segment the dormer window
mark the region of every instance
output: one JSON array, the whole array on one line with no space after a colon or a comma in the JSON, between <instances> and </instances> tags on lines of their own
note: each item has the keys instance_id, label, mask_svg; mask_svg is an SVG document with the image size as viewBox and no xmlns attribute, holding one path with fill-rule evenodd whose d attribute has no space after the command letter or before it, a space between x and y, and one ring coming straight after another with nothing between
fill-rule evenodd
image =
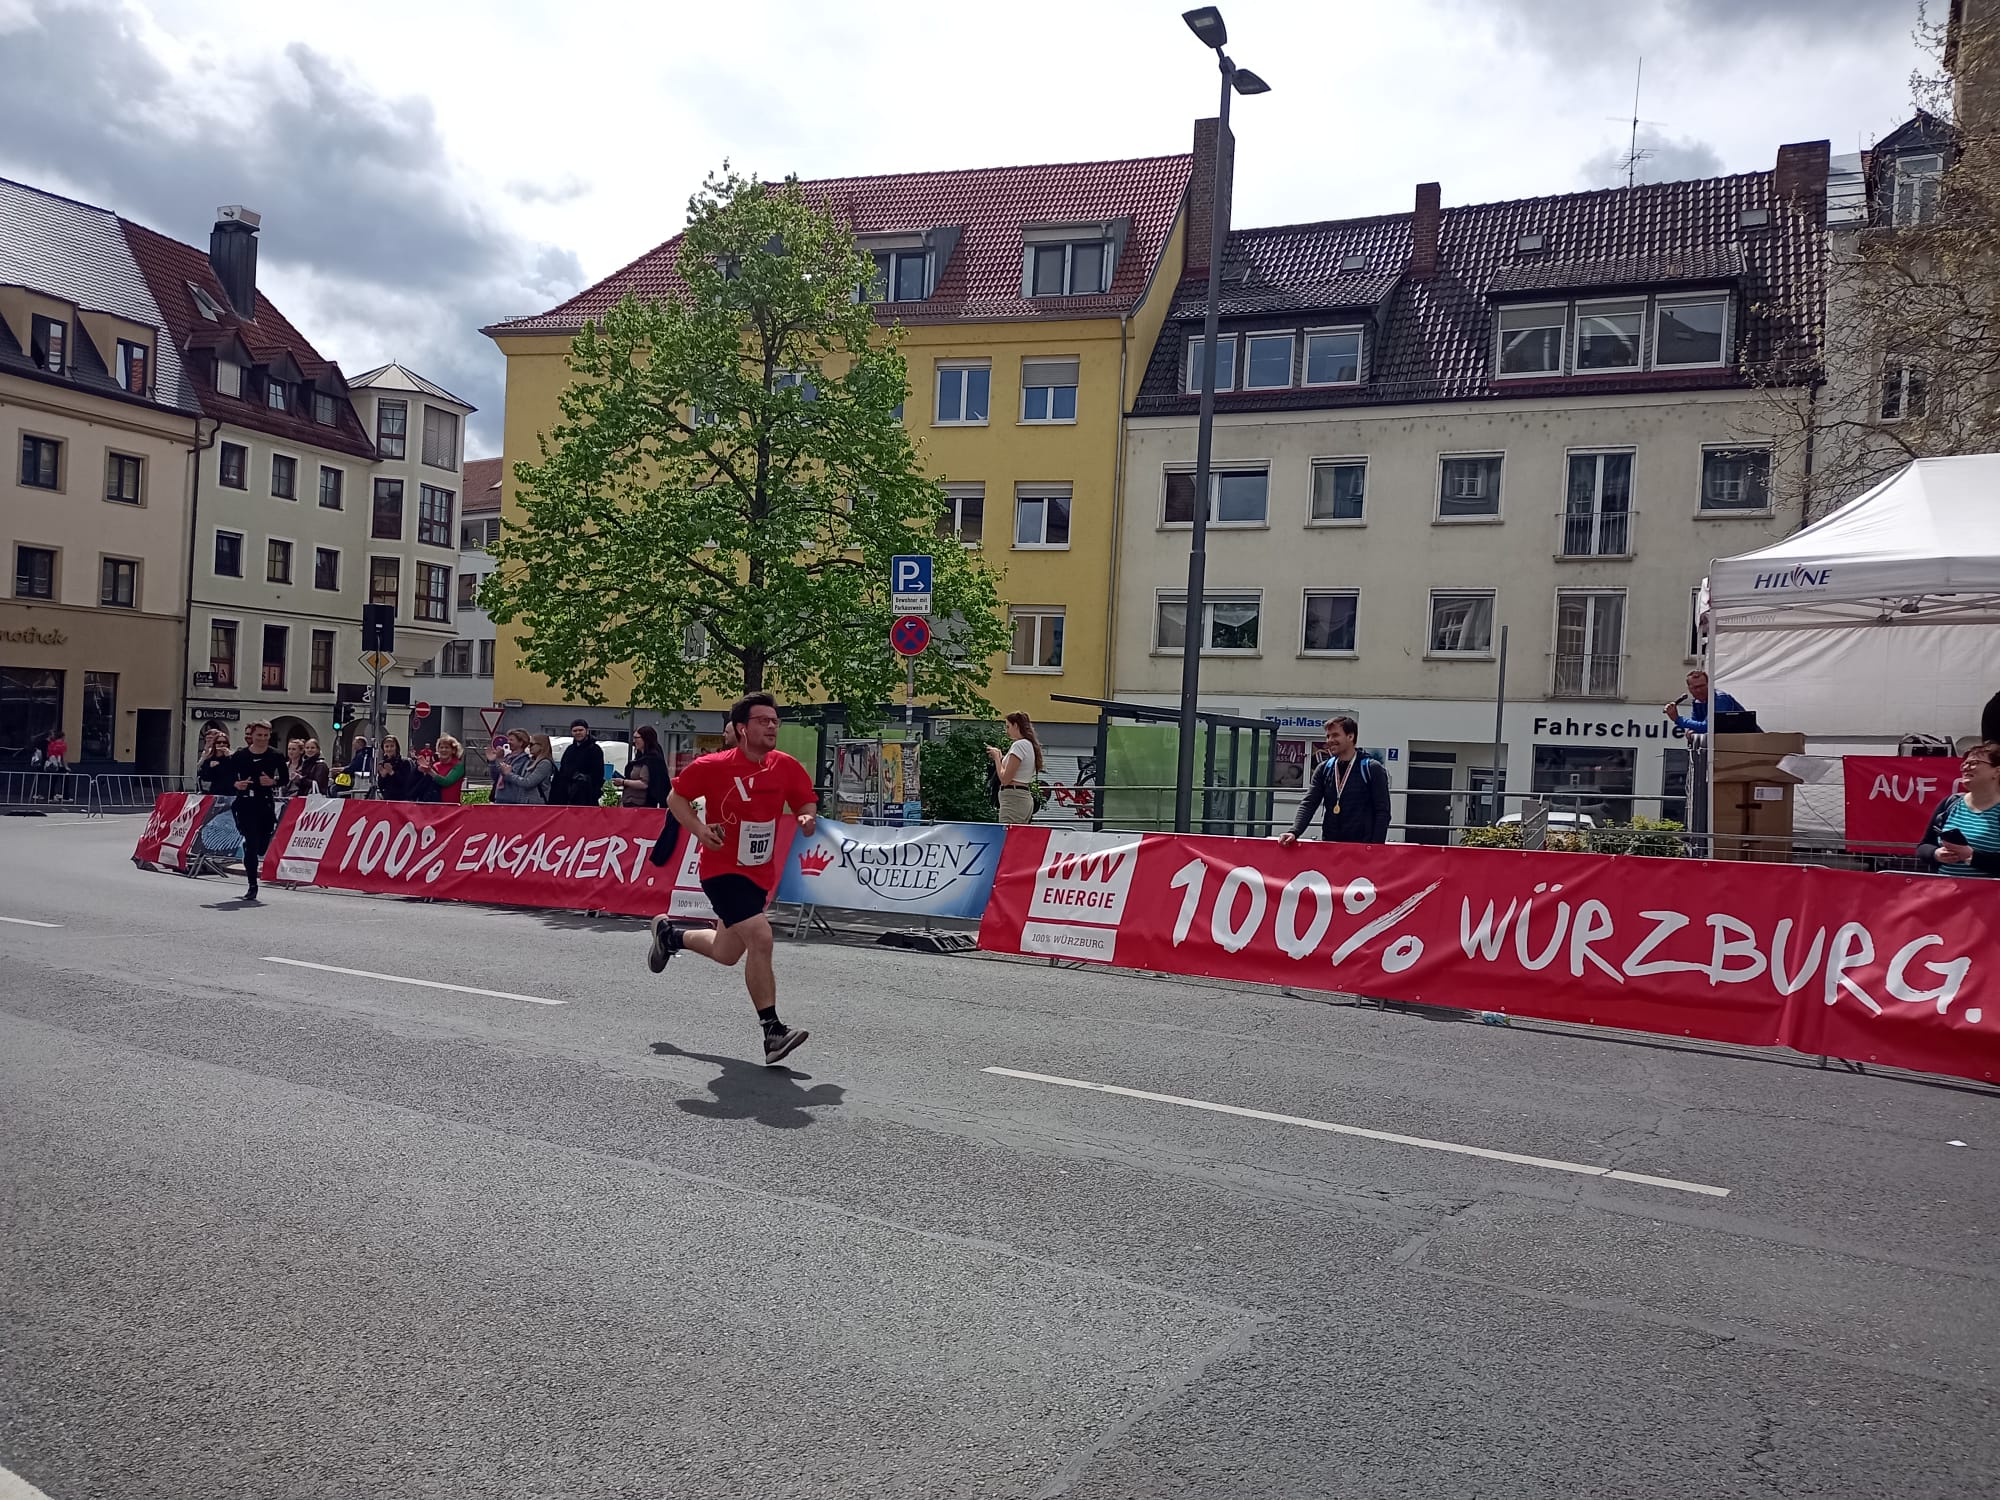
<instances>
[{"instance_id":1,"label":"dormer window","mask_svg":"<svg viewBox=\"0 0 2000 1500\"><path fill-rule=\"evenodd\" d=\"M328 392L314 391L312 400L314 421L320 425L331 427L337 425L337 415L334 397Z\"/></svg>"},{"instance_id":2,"label":"dormer window","mask_svg":"<svg viewBox=\"0 0 2000 1500\"><path fill-rule=\"evenodd\" d=\"M281 379L273 376L266 381L266 404L271 410L284 411L288 409L287 392L286 383Z\"/></svg>"},{"instance_id":3,"label":"dormer window","mask_svg":"<svg viewBox=\"0 0 2000 1500\"><path fill-rule=\"evenodd\" d=\"M52 373L63 374L66 368L67 324L63 321L36 314L31 321L32 358L37 367Z\"/></svg>"},{"instance_id":4,"label":"dormer window","mask_svg":"<svg viewBox=\"0 0 2000 1500\"><path fill-rule=\"evenodd\" d=\"M149 348L144 344L120 338L117 342L118 380L122 388L131 393L143 396L148 392L148 378Z\"/></svg>"},{"instance_id":5,"label":"dormer window","mask_svg":"<svg viewBox=\"0 0 2000 1500\"><path fill-rule=\"evenodd\" d=\"M1110 243L1101 239L1053 244L1039 244L1029 247L1030 297L1097 295L1106 290L1111 254Z\"/></svg>"},{"instance_id":6,"label":"dormer window","mask_svg":"<svg viewBox=\"0 0 2000 1500\"><path fill-rule=\"evenodd\" d=\"M1587 376L1718 368L1727 364L1732 350L1729 293L1714 290L1599 300L1562 301L1502 307L1497 310L1493 377L1502 380L1533 377Z\"/></svg>"},{"instance_id":7,"label":"dormer window","mask_svg":"<svg viewBox=\"0 0 2000 1500\"><path fill-rule=\"evenodd\" d=\"M1912 153L1895 159L1892 213L1893 223L1901 228L1927 222L1936 215L1944 165L1943 155L1937 153Z\"/></svg>"},{"instance_id":8,"label":"dormer window","mask_svg":"<svg viewBox=\"0 0 2000 1500\"><path fill-rule=\"evenodd\" d=\"M875 274L870 291L870 300L881 302L921 302L929 296L929 254L924 249L883 251L874 254Z\"/></svg>"},{"instance_id":9,"label":"dormer window","mask_svg":"<svg viewBox=\"0 0 2000 1500\"><path fill-rule=\"evenodd\" d=\"M241 365L225 357L219 359L216 366L215 387L219 394L235 397L242 396L244 371Z\"/></svg>"}]
</instances>

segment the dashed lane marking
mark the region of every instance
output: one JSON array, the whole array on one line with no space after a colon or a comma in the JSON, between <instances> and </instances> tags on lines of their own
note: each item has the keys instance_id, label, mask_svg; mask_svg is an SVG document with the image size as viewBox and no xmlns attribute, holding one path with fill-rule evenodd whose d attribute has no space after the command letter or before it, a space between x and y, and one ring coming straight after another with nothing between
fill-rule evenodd
<instances>
[{"instance_id":1,"label":"dashed lane marking","mask_svg":"<svg viewBox=\"0 0 2000 1500\"><path fill-rule=\"evenodd\" d=\"M338 974L353 977L546 1006L562 1006L569 1002L560 1000L462 985L271 956L266 956L263 961L275 964Z\"/></svg>"}]
</instances>

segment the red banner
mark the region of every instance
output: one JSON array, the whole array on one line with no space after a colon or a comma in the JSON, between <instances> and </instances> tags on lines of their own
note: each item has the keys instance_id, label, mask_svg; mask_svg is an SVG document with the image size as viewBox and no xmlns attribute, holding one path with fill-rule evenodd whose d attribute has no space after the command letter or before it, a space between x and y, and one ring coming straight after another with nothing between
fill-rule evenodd
<instances>
[{"instance_id":1,"label":"red banner","mask_svg":"<svg viewBox=\"0 0 2000 1500\"><path fill-rule=\"evenodd\" d=\"M658 810L431 804L313 798L289 802L261 872L267 882L538 908L589 910L644 916L663 911L694 918L713 916L696 876L697 849L684 837L676 869L655 868L648 859L666 814ZM783 861L796 825L782 819L774 858Z\"/></svg>"},{"instance_id":2,"label":"red banner","mask_svg":"<svg viewBox=\"0 0 2000 1500\"><path fill-rule=\"evenodd\" d=\"M1846 846L1851 853L1910 854L1922 838L1934 808L1960 784L1960 763L1956 758L1903 756L1887 757L1846 756L1843 760Z\"/></svg>"},{"instance_id":3,"label":"red banner","mask_svg":"<svg viewBox=\"0 0 2000 1500\"><path fill-rule=\"evenodd\" d=\"M232 815L233 799L198 794L174 793L160 795L134 849L133 860L180 871L191 869L203 854L221 862L241 859L241 840Z\"/></svg>"},{"instance_id":4,"label":"red banner","mask_svg":"<svg viewBox=\"0 0 2000 1500\"><path fill-rule=\"evenodd\" d=\"M1274 841L1011 828L980 935L981 948L1172 973L1246 980L1759 1045L1982 1079L2000 1076L2000 934L1990 882L1721 862L1444 848L1307 843L1284 849Z\"/></svg>"}]
</instances>

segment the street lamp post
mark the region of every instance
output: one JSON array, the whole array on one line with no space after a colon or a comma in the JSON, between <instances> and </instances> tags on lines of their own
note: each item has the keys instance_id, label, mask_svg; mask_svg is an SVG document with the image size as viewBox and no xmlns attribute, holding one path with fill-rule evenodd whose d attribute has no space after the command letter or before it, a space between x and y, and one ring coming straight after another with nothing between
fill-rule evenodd
<instances>
[{"instance_id":1,"label":"street lamp post","mask_svg":"<svg viewBox=\"0 0 2000 1500\"><path fill-rule=\"evenodd\" d=\"M1218 8L1207 6L1184 13L1184 20L1197 37L1216 53L1221 76L1219 119L1211 194L1211 239L1207 272L1194 500L1185 608L1178 764L1175 789L1175 830L1183 833L1191 831L1200 665L1203 637L1206 537L1211 485L1212 438L1216 388L1220 274L1228 233L1228 187L1231 147L1229 124L1232 91L1248 95L1267 93L1269 85L1251 71L1237 67L1223 50L1228 35Z\"/></svg>"}]
</instances>

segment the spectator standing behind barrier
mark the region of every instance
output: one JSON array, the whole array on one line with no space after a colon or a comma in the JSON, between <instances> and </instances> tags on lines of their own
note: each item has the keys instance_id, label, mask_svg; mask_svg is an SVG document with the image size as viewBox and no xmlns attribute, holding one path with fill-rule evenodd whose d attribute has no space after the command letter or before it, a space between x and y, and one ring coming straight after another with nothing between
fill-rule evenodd
<instances>
[{"instance_id":1,"label":"spectator standing behind barrier","mask_svg":"<svg viewBox=\"0 0 2000 1500\"><path fill-rule=\"evenodd\" d=\"M230 768L232 752L227 732L220 729L210 729L204 734L201 755L195 772L198 787L202 793L215 796L234 797L233 774Z\"/></svg>"},{"instance_id":2,"label":"spectator standing behind barrier","mask_svg":"<svg viewBox=\"0 0 2000 1500\"><path fill-rule=\"evenodd\" d=\"M572 743L565 749L556 773L554 790L549 801L556 804L575 806L597 806L601 800L604 781L605 761L602 747L593 739L588 721L577 719L570 726Z\"/></svg>"},{"instance_id":3,"label":"spectator standing behind barrier","mask_svg":"<svg viewBox=\"0 0 2000 1500\"><path fill-rule=\"evenodd\" d=\"M290 794L302 796L308 795L327 796L330 788L330 770L321 754L319 743L316 739L309 738L304 741L301 756L291 771Z\"/></svg>"},{"instance_id":4,"label":"spectator standing behind barrier","mask_svg":"<svg viewBox=\"0 0 2000 1500\"><path fill-rule=\"evenodd\" d=\"M1034 782L1045 769L1045 755L1030 716L1021 711L1004 717L1011 743L1004 752L997 746L987 746L987 752L998 782L997 796L999 819L1002 824L1018 825L1032 823L1035 811Z\"/></svg>"},{"instance_id":5,"label":"spectator standing behind barrier","mask_svg":"<svg viewBox=\"0 0 2000 1500\"><path fill-rule=\"evenodd\" d=\"M399 740L395 736L385 735L382 740L377 773L377 795L384 800L415 800L413 795L416 767L403 757Z\"/></svg>"},{"instance_id":6,"label":"spectator standing behind barrier","mask_svg":"<svg viewBox=\"0 0 2000 1500\"><path fill-rule=\"evenodd\" d=\"M437 742L437 753L429 772L438 789L438 801L456 805L462 801L463 784L467 769L461 742L451 735L442 735Z\"/></svg>"},{"instance_id":7,"label":"spectator standing behind barrier","mask_svg":"<svg viewBox=\"0 0 2000 1500\"><path fill-rule=\"evenodd\" d=\"M276 820L275 799L285 784L286 759L270 746L271 725L260 721L246 726L246 747L234 753L229 764L231 784L237 796L231 812L243 839L247 888L243 901L257 902L261 862L274 832Z\"/></svg>"},{"instance_id":8,"label":"spectator standing behind barrier","mask_svg":"<svg viewBox=\"0 0 2000 1500\"><path fill-rule=\"evenodd\" d=\"M1936 808L1916 853L1933 872L1946 875L2000 877L2000 743L1986 742L1967 752L1962 764L1965 791L1953 791Z\"/></svg>"},{"instance_id":9,"label":"spectator standing behind barrier","mask_svg":"<svg viewBox=\"0 0 2000 1500\"><path fill-rule=\"evenodd\" d=\"M286 777L280 796L291 796L297 780L299 766L303 758L306 741L304 736L294 735L289 737L285 745Z\"/></svg>"},{"instance_id":10,"label":"spectator standing behind barrier","mask_svg":"<svg viewBox=\"0 0 2000 1500\"><path fill-rule=\"evenodd\" d=\"M48 741L44 768L50 775L48 800L66 800L67 741L60 727L52 731Z\"/></svg>"},{"instance_id":11,"label":"spectator standing behind barrier","mask_svg":"<svg viewBox=\"0 0 2000 1500\"><path fill-rule=\"evenodd\" d=\"M652 726L642 726L634 734L634 744L638 752L629 760L624 776L613 778L613 783L620 789L620 806L630 808L664 808L670 791L667 765L659 746L657 731Z\"/></svg>"},{"instance_id":12,"label":"spectator standing behind barrier","mask_svg":"<svg viewBox=\"0 0 2000 1500\"><path fill-rule=\"evenodd\" d=\"M1666 717L1684 734L1705 734L1709 732L1712 696L1715 713L1744 713L1744 708L1733 696L1725 692L1711 693L1710 679L1706 672L1696 670L1687 675L1689 711L1685 716L1678 712L1679 701L1665 706Z\"/></svg>"},{"instance_id":13,"label":"spectator standing behind barrier","mask_svg":"<svg viewBox=\"0 0 2000 1500\"><path fill-rule=\"evenodd\" d=\"M493 794L494 803L505 805L543 805L554 770L546 737L540 737L541 747L539 753L531 749L531 738L526 731L517 729L509 732L505 742L509 752L496 763L497 778Z\"/></svg>"},{"instance_id":14,"label":"spectator standing behind barrier","mask_svg":"<svg viewBox=\"0 0 2000 1500\"><path fill-rule=\"evenodd\" d=\"M350 759L345 769L346 773L358 783L359 778L372 774L375 768L375 755L367 736L358 734L353 738Z\"/></svg>"},{"instance_id":15,"label":"spectator standing behind barrier","mask_svg":"<svg viewBox=\"0 0 2000 1500\"><path fill-rule=\"evenodd\" d=\"M1326 758L1311 778L1307 795L1297 811L1292 828L1280 837L1281 845L1295 845L1307 827L1314 811L1324 805L1322 841L1385 844L1392 819L1389 779L1387 768L1357 747L1358 723L1345 715L1326 722L1324 745Z\"/></svg>"}]
</instances>

